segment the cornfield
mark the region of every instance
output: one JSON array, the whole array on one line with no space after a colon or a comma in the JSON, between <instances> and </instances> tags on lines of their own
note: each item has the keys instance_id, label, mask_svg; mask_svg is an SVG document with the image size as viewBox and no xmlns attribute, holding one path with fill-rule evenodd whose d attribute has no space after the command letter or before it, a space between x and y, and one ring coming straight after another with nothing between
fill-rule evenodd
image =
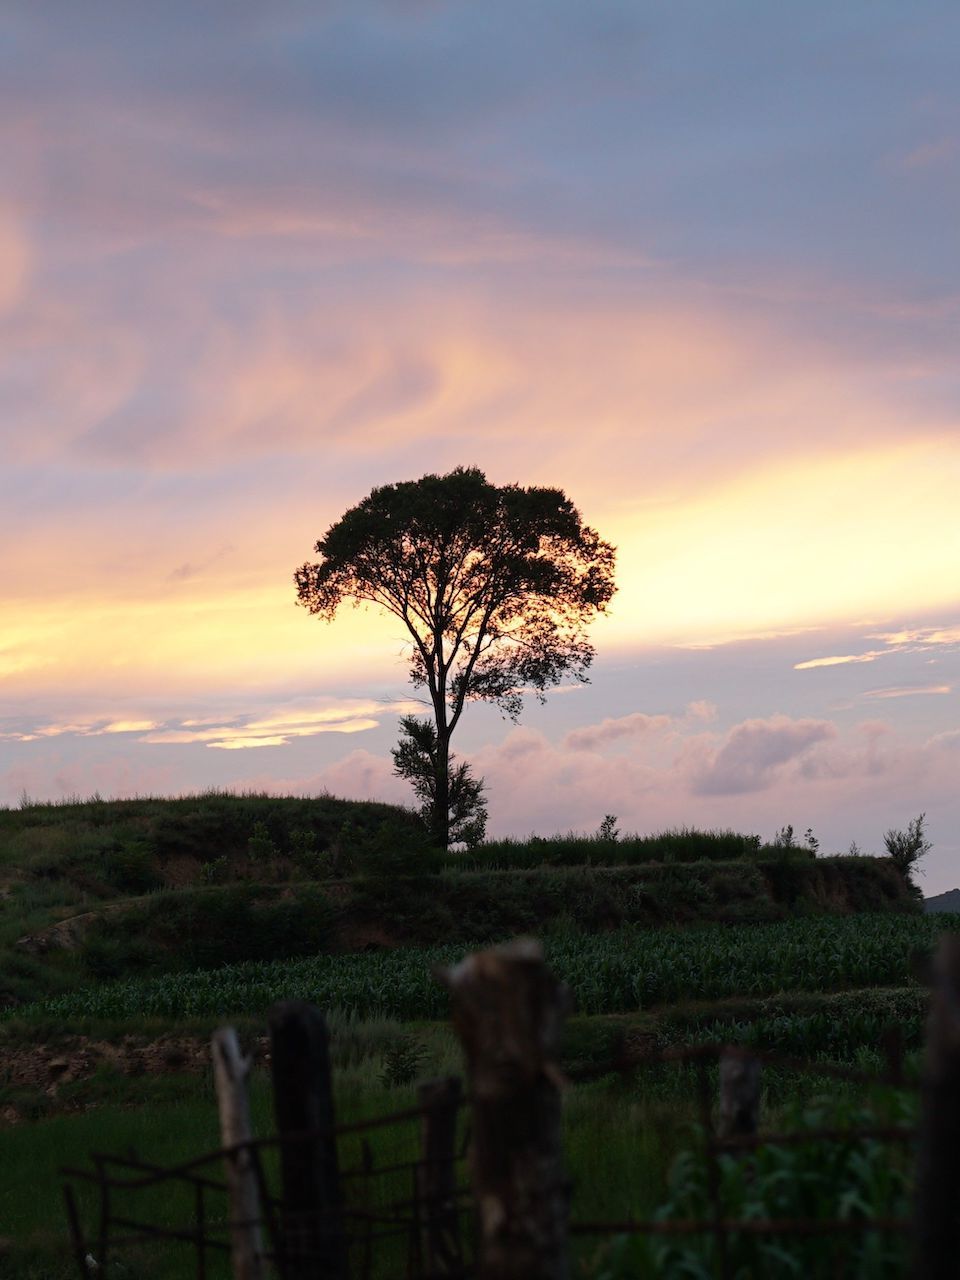
<instances>
[{"instance_id":1,"label":"cornfield","mask_svg":"<svg viewBox=\"0 0 960 1280\"><path fill-rule=\"evenodd\" d=\"M797 991L839 991L852 988L913 985L916 954L927 953L942 930L960 930L960 917L879 914L871 916L813 917L766 925L710 925L694 929L647 929L628 927L600 935L560 934L545 939L546 958L556 974L570 986L579 1012L595 1014L636 1011L662 1003ZM300 998L365 1017L378 1016L409 1020L446 1017L447 997L431 970L454 963L472 948L469 943L344 955L321 955L294 961L252 962L193 972L125 980L60 996L17 1009L17 1016L88 1017L110 1019L150 1016L181 1017L254 1013L279 999Z\"/></svg>"}]
</instances>

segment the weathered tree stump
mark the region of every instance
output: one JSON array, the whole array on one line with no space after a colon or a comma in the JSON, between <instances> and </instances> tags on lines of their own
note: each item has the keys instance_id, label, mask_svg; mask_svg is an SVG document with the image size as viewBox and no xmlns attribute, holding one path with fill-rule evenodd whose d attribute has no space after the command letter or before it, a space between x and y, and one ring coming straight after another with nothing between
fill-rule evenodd
<instances>
[{"instance_id":1,"label":"weathered tree stump","mask_svg":"<svg viewBox=\"0 0 960 1280\"><path fill-rule=\"evenodd\" d=\"M285 1274L291 1280L339 1280L346 1275L346 1246L336 1144L327 1027L320 1010L303 1001L284 1001L273 1006L269 1014L271 1037L271 1064L276 1125L281 1144L281 1169L283 1192L282 1222Z\"/></svg>"},{"instance_id":2,"label":"weathered tree stump","mask_svg":"<svg viewBox=\"0 0 960 1280\"><path fill-rule=\"evenodd\" d=\"M943 935L933 966L933 987L927 1028L916 1183L914 1277L918 1280L945 1280L956 1276L960 1254L960 935Z\"/></svg>"},{"instance_id":3,"label":"weathered tree stump","mask_svg":"<svg viewBox=\"0 0 960 1280\"><path fill-rule=\"evenodd\" d=\"M260 1222L261 1210L258 1183L252 1153L243 1145L252 1139L247 1092L247 1079L251 1063L241 1053L236 1032L231 1026L217 1029L212 1038L212 1053L222 1142L225 1147L234 1149L225 1157L225 1172L230 1210L231 1259L234 1280L264 1280Z\"/></svg>"},{"instance_id":4,"label":"weathered tree stump","mask_svg":"<svg viewBox=\"0 0 960 1280\"><path fill-rule=\"evenodd\" d=\"M546 967L540 945L530 938L472 955L453 968L438 975L451 991L454 1028L464 1048L472 1107L472 1141L469 1160L479 1224L477 1280L566 1280L569 1273L567 1242L570 1186L562 1165L560 1077L556 1062L563 1017L570 1001L566 990Z\"/></svg>"},{"instance_id":5,"label":"weathered tree stump","mask_svg":"<svg viewBox=\"0 0 960 1280\"><path fill-rule=\"evenodd\" d=\"M753 1136L757 1133L759 1124L761 1072L760 1064L757 1060L738 1053L723 1052L719 1061L719 1120L718 1131L721 1138Z\"/></svg>"},{"instance_id":6,"label":"weathered tree stump","mask_svg":"<svg viewBox=\"0 0 960 1280\"><path fill-rule=\"evenodd\" d=\"M457 1119L462 1093L461 1082L456 1076L424 1082L418 1089L418 1104L423 1110L421 1126L421 1164L418 1170L418 1197L421 1208L422 1253L426 1272L432 1277L460 1275L463 1263L456 1181L456 1137Z\"/></svg>"}]
</instances>

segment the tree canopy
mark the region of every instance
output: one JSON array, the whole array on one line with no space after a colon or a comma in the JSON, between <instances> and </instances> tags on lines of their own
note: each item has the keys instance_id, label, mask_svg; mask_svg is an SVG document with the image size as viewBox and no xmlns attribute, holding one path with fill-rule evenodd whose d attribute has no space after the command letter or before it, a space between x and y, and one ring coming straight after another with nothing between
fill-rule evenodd
<instances>
[{"instance_id":1,"label":"tree canopy","mask_svg":"<svg viewBox=\"0 0 960 1280\"><path fill-rule=\"evenodd\" d=\"M566 678L583 681L595 654L586 627L595 614L604 611L614 592L614 548L583 522L575 506L559 488L492 485L478 468L458 468L449 473L378 487L341 517L315 545L321 561L302 565L295 574L299 603L328 621L346 599L378 605L402 620L411 639L411 681L429 692L437 734L436 834L446 845L449 741L468 700L494 702L511 720L518 718L526 692L543 699L546 689Z\"/></svg>"}]
</instances>

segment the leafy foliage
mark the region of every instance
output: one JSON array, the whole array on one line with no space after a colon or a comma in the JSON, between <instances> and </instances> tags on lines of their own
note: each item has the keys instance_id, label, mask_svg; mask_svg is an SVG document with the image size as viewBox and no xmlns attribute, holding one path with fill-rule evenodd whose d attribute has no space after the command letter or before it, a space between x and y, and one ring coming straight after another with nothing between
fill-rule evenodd
<instances>
[{"instance_id":1,"label":"leafy foliage","mask_svg":"<svg viewBox=\"0 0 960 1280\"><path fill-rule=\"evenodd\" d=\"M545 939L546 958L560 979L570 986L580 1012L597 1014L640 1010L680 1000L715 999L737 994L759 996L788 991L834 991L871 986L913 986L916 953L929 951L942 930L960 930L960 917L887 914L855 917L814 917L767 925L709 925L694 929L624 929L600 935L560 934ZM447 996L431 975L434 966L456 963L473 945L465 943L344 955L314 955L298 960L253 962L103 985L40 1002L33 1012L61 1018L217 1015L259 1011L279 999L306 998L324 1007L405 1019L440 1018L447 1015ZM288 921L276 921L290 930L299 916L293 910ZM17 1016L30 1014L30 1007L20 1007ZM302 944L309 944L309 931L303 931Z\"/></svg>"},{"instance_id":2,"label":"leafy foliage","mask_svg":"<svg viewBox=\"0 0 960 1280\"><path fill-rule=\"evenodd\" d=\"M415 1035L408 1033L397 1038L384 1053L380 1081L386 1087L394 1088L410 1084L415 1080L423 1068L426 1057L426 1049Z\"/></svg>"},{"instance_id":3,"label":"leafy foliage","mask_svg":"<svg viewBox=\"0 0 960 1280\"><path fill-rule=\"evenodd\" d=\"M411 782L417 797L421 802L421 814L428 827L432 825L438 802L437 782L442 767L436 728L429 720L407 715L401 719L401 738L397 748L392 751L395 774ZM448 842L465 844L468 849L475 849L485 834L487 816L483 780L473 778L468 762L454 763L454 758L449 755L447 763L448 784L446 801L448 812Z\"/></svg>"},{"instance_id":4,"label":"leafy foliage","mask_svg":"<svg viewBox=\"0 0 960 1280\"><path fill-rule=\"evenodd\" d=\"M299 600L310 612L330 621L344 600L378 605L402 621L411 640L410 676L414 686L428 690L436 727L434 827L439 844L447 846L449 741L468 700L492 701L511 719L518 718L526 691L543 699L545 690L565 678L584 680L595 653L585 630L590 619L605 608L613 594L614 548L583 522L573 504L560 489L492 485L478 468L458 468L446 475L378 487L334 524L316 544L321 561L302 565L294 574Z\"/></svg>"},{"instance_id":5,"label":"leafy foliage","mask_svg":"<svg viewBox=\"0 0 960 1280\"><path fill-rule=\"evenodd\" d=\"M728 1154L719 1157L720 1217L739 1220L907 1218L911 1215L911 1153L851 1132L850 1136L828 1144L815 1138L787 1146L760 1146L752 1156ZM894 1280L906 1273L909 1240L890 1232L867 1232L833 1237L826 1248L823 1237L762 1235L745 1231L727 1235L727 1274L743 1280L756 1276L778 1280L799 1277L832 1277L840 1274L862 1280ZM702 1238L621 1236L601 1250L590 1273L596 1280L633 1280L670 1275L707 1279L718 1274L717 1239L708 1232ZM826 1128L847 1130L916 1123L916 1100L891 1091L869 1102L822 1098L803 1107L794 1106L782 1122L793 1133ZM668 1198L653 1216L657 1220L712 1220L714 1214L705 1159L697 1149L678 1154L671 1171Z\"/></svg>"},{"instance_id":6,"label":"leafy foliage","mask_svg":"<svg viewBox=\"0 0 960 1280\"><path fill-rule=\"evenodd\" d=\"M606 814L601 822L597 832L597 838L602 841L607 841L616 842L620 837L620 833L617 824L617 819L616 815L610 814Z\"/></svg>"},{"instance_id":7,"label":"leafy foliage","mask_svg":"<svg viewBox=\"0 0 960 1280\"><path fill-rule=\"evenodd\" d=\"M906 831L891 829L884 834L884 843L888 854L897 868L905 878L910 878L919 860L929 852L932 847L931 841L927 840L924 828L925 814L921 813L918 817L910 822Z\"/></svg>"}]
</instances>

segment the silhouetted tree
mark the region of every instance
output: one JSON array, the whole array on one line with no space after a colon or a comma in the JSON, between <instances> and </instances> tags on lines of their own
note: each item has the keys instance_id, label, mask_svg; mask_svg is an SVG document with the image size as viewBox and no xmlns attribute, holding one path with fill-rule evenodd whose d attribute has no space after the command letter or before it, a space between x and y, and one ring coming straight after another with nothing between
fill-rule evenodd
<instances>
[{"instance_id":1,"label":"silhouetted tree","mask_svg":"<svg viewBox=\"0 0 960 1280\"><path fill-rule=\"evenodd\" d=\"M397 748L392 750L395 774L410 781L421 804L421 814L431 829L436 826L437 783L441 773L439 762L439 741L435 725L428 719L405 715L400 721L401 737ZM455 762L451 752L447 764L448 787L447 792L448 820L447 836L450 843L461 842L472 848L481 843L485 834L487 815L483 780L474 778L468 762Z\"/></svg>"},{"instance_id":2,"label":"silhouetted tree","mask_svg":"<svg viewBox=\"0 0 960 1280\"><path fill-rule=\"evenodd\" d=\"M532 692L543 701L546 689L567 677L583 681L595 653L585 629L595 614L604 611L613 593L614 548L586 525L562 489L492 485L478 468L458 468L448 474L379 487L331 527L315 546L321 561L302 565L295 574L299 603L329 621L345 599L379 605L403 622L412 642L410 676L415 686L428 689L436 734L431 824L437 843L446 848L450 838L450 740L468 700L493 702L509 719L518 719L524 694Z\"/></svg>"}]
</instances>

